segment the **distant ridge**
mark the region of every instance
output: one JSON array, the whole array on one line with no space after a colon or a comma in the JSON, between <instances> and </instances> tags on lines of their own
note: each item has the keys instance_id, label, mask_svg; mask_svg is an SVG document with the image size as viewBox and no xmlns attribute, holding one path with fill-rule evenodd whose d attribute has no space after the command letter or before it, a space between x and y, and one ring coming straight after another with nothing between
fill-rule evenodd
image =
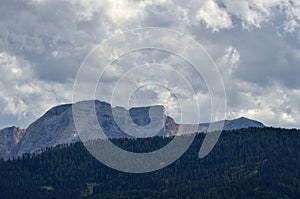
<instances>
[{"instance_id":1,"label":"distant ridge","mask_svg":"<svg viewBox=\"0 0 300 199\"><path fill-rule=\"evenodd\" d=\"M201 132L206 133L208 130L210 123L190 124L177 124L172 118L168 116L165 123L165 127L169 135L174 135L191 134L197 132ZM211 124L223 124L223 130L233 130L252 127L262 128L266 126L261 122L250 119L243 117L239 117L241 118L230 120L226 120L214 122Z\"/></svg>"},{"instance_id":2,"label":"distant ridge","mask_svg":"<svg viewBox=\"0 0 300 199\"><path fill-rule=\"evenodd\" d=\"M15 127L11 127L0 130L0 158L8 159L20 156L25 153L31 153L43 151L45 148L59 145L72 143L80 141L78 134L77 134L73 118L72 109L72 104L57 105L46 112L46 113L31 124L29 126L26 130ZM152 106L144 107L135 107L128 110L122 107L112 107L108 103L96 100L80 102L78 103L94 103L98 121L107 137L110 138L128 138L132 137L121 130L115 121L112 114L112 109L119 114L117 114L122 120L122 115L129 114L135 123L140 126L144 126L150 123L149 111ZM163 136L167 136L187 134L198 132L206 132L210 123L196 124L198 130L195 130L191 124L176 124L172 117L163 115L164 121L163 121L164 127L155 135ZM224 121L224 130L231 130L252 127L264 127L264 125L260 122L243 117L237 119ZM164 106L155 106L157 111L156 115L161 117L164 112ZM129 131L133 130L130 126Z\"/></svg>"},{"instance_id":3,"label":"distant ridge","mask_svg":"<svg viewBox=\"0 0 300 199\"><path fill-rule=\"evenodd\" d=\"M258 121L253 120L245 117L240 117L240 118L232 120L225 120L224 129L225 130L232 130L244 128L254 127L258 127L262 128L266 126L262 123Z\"/></svg>"}]
</instances>

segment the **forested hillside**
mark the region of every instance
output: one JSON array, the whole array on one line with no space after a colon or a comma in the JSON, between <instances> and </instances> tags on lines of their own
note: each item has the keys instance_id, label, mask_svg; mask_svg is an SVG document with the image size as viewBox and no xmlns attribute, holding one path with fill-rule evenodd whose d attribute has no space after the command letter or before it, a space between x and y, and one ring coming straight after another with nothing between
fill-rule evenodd
<instances>
[{"instance_id":1,"label":"forested hillside","mask_svg":"<svg viewBox=\"0 0 300 199\"><path fill-rule=\"evenodd\" d=\"M178 160L166 168L153 172L142 174L133 174L116 171L100 163L87 152L82 143L78 143L50 148L41 154L24 155L20 158L8 161L0 160L0 198L136 198L256 198L300 198L300 131L270 128L250 128L223 132L217 144L211 153L203 159L198 159L198 152L205 134L198 134L194 142L186 153ZM155 137L144 139L114 139L113 142L119 146L130 151L141 152L153 151L167 144L172 138Z\"/></svg>"}]
</instances>

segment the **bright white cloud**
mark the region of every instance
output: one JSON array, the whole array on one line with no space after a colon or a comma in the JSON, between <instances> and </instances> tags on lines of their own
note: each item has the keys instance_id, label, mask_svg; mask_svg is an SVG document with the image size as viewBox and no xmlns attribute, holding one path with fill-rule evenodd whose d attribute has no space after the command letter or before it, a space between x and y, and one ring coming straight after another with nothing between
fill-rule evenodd
<instances>
[{"instance_id":1,"label":"bright white cloud","mask_svg":"<svg viewBox=\"0 0 300 199\"><path fill-rule=\"evenodd\" d=\"M218 31L221 29L228 29L232 27L233 25L230 16L226 11L226 10L219 7L217 3L213 0L208 0L198 12L196 17L197 19L205 22L207 27L212 29L214 31Z\"/></svg>"}]
</instances>

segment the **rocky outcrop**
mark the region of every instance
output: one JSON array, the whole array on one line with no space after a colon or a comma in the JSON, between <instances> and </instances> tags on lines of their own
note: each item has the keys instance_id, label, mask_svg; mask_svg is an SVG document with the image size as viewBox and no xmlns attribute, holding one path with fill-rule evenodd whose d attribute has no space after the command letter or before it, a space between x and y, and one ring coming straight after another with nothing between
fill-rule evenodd
<instances>
[{"instance_id":1,"label":"rocky outcrop","mask_svg":"<svg viewBox=\"0 0 300 199\"><path fill-rule=\"evenodd\" d=\"M174 119L169 116L167 116L165 120L164 126L164 130L169 134L166 135L171 136L172 136L180 134L179 131L179 127L180 125L175 122Z\"/></svg>"},{"instance_id":2,"label":"rocky outcrop","mask_svg":"<svg viewBox=\"0 0 300 199\"><path fill-rule=\"evenodd\" d=\"M10 127L0 130L0 157L4 159L9 159L13 157L16 152L16 149L20 141L23 137L25 133L25 130L14 126L12 127Z\"/></svg>"}]
</instances>

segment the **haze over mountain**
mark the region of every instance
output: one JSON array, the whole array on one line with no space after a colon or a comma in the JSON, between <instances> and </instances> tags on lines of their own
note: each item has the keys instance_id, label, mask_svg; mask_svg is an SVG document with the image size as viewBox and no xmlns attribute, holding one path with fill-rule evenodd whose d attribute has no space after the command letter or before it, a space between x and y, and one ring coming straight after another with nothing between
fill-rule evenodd
<instances>
[{"instance_id":1,"label":"haze over mountain","mask_svg":"<svg viewBox=\"0 0 300 199\"><path fill-rule=\"evenodd\" d=\"M48 147L56 146L60 144L67 144L81 141L75 127L72 109L72 104L66 104L54 107L49 110L42 116L31 124L27 129L20 129L16 127L11 127L0 130L0 157L7 159L14 157L20 156L25 153L39 152ZM164 115L164 106L138 107L127 110L122 107L113 107L113 109L109 103L97 101L92 101L78 102L84 104L95 104L95 110L98 121L107 137L110 138L129 138L133 136L127 134L118 125L114 119L113 112L122 119L124 115L129 114L134 122L135 123L140 126L145 126L151 122L149 121L161 121L163 125L159 132L156 132L156 135L163 136L170 136L195 133L196 132L207 132L209 123L195 124L178 124L169 116ZM224 122L224 130L229 130L253 127L265 127L262 123L242 117L234 120L218 121L220 122ZM133 132L138 130L133 126L127 125L128 121L123 119L123 121L126 125L126 132ZM149 113L150 108L155 108L151 118L150 120ZM148 137L146 135L140 137Z\"/></svg>"}]
</instances>

